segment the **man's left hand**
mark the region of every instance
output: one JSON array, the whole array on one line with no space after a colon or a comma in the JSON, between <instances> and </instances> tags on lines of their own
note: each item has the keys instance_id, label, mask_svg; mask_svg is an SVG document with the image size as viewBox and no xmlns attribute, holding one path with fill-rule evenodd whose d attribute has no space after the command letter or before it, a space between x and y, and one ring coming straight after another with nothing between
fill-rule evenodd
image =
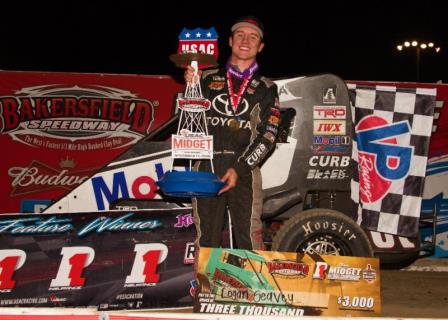
<instances>
[{"instance_id":1,"label":"man's left hand","mask_svg":"<svg viewBox=\"0 0 448 320\"><path fill-rule=\"evenodd\" d=\"M219 191L218 195L219 195L235 187L237 183L238 177L238 175L234 168L229 168L223 176L222 175L221 181L226 183L226 185Z\"/></svg>"}]
</instances>

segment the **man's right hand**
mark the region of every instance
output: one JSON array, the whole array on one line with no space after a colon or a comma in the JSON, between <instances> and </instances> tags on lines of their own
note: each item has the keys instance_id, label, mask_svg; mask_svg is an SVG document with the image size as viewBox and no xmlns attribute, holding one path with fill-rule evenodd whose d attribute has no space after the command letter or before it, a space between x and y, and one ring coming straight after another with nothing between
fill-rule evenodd
<instances>
[{"instance_id":1,"label":"man's right hand","mask_svg":"<svg viewBox=\"0 0 448 320\"><path fill-rule=\"evenodd\" d=\"M191 65L188 65L185 71L184 76L184 80L185 78L186 83L190 83L193 81L195 70ZM197 80L194 81L199 81L199 77L201 76L202 72L200 69L197 74Z\"/></svg>"},{"instance_id":2,"label":"man's right hand","mask_svg":"<svg viewBox=\"0 0 448 320\"><path fill-rule=\"evenodd\" d=\"M218 192L218 196L219 195L233 188L237 185L238 175L235 169L231 168L229 168L226 172L222 178L221 176L221 181L226 183L222 189Z\"/></svg>"}]
</instances>

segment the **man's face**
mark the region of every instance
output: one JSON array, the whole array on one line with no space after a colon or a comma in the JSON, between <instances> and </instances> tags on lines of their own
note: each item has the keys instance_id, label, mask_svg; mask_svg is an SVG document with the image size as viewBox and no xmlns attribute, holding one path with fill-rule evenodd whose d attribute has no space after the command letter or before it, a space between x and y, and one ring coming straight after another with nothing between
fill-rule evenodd
<instances>
[{"instance_id":1,"label":"man's face","mask_svg":"<svg viewBox=\"0 0 448 320\"><path fill-rule=\"evenodd\" d=\"M257 53L263 49L264 45L261 38L259 34L255 29L248 27L241 27L234 31L232 35L229 39L229 44L232 48L232 55L236 56L239 59L244 60L248 60L255 59Z\"/></svg>"}]
</instances>

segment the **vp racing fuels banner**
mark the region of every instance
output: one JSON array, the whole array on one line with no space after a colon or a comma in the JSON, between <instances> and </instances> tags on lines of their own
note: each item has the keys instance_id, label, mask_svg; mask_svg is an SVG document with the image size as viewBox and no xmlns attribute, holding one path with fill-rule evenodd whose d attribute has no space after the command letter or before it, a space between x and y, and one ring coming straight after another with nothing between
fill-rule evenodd
<instances>
[{"instance_id":1,"label":"vp racing fuels banner","mask_svg":"<svg viewBox=\"0 0 448 320\"><path fill-rule=\"evenodd\" d=\"M409 237L416 237L418 233L419 220L430 139L432 128L436 94L436 89L416 88L399 88L392 86L376 86L372 87L349 84L350 94L354 109L352 112L356 138L353 148L353 157L357 164L352 183L352 199L359 204L358 209L358 221L365 229Z\"/></svg>"},{"instance_id":2,"label":"vp racing fuels banner","mask_svg":"<svg viewBox=\"0 0 448 320\"><path fill-rule=\"evenodd\" d=\"M295 316L310 315L333 316L361 316L368 317L381 314L379 259L341 256L313 256L302 254L279 252L255 251L219 248L201 248L199 256L198 279L199 283L196 292L194 311L201 313L210 313L261 316Z\"/></svg>"},{"instance_id":3,"label":"vp racing fuels banner","mask_svg":"<svg viewBox=\"0 0 448 320\"><path fill-rule=\"evenodd\" d=\"M429 223L426 227L422 228L422 224L419 231L421 240L428 241L433 241L433 231L432 222L434 210L437 216L437 220L435 246L436 244L434 255L438 257L448 257L448 147L448 85L443 83L387 82L362 81L349 81L350 84L356 84L357 88L363 86L372 88L384 86L400 88L424 88L437 90L429 149L420 219ZM371 231L366 234L371 237L371 242L375 251L381 251L385 250L398 251L415 250L417 238L407 238L394 235Z\"/></svg>"},{"instance_id":4,"label":"vp racing fuels banner","mask_svg":"<svg viewBox=\"0 0 448 320\"><path fill-rule=\"evenodd\" d=\"M100 213L11 215L0 215L0 307L72 307L95 306L104 309L170 308L175 307L191 306L193 302L194 278L192 266L193 261L195 232L190 209L171 209L166 210L140 211L136 213L129 211L104 212Z\"/></svg>"}]
</instances>

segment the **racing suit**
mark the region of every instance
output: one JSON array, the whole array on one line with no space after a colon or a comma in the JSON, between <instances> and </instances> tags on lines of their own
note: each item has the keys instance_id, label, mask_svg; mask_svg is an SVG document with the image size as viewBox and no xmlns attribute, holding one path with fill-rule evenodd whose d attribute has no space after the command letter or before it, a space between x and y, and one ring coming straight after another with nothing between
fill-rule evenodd
<instances>
[{"instance_id":1,"label":"racing suit","mask_svg":"<svg viewBox=\"0 0 448 320\"><path fill-rule=\"evenodd\" d=\"M206 112L208 133L213 136L214 154L213 164L215 173L221 178L229 168L234 168L238 175L237 186L216 197L193 199L193 212L199 240L199 246L212 247L221 247L221 236L227 205L229 209L236 245L239 249L263 249L261 216L263 203L261 175L259 166L274 147L280 116L277 88L273 82L256 72L247 80L233 77L225 68L203 71L201 83L203 95L211 101L211 108ZM202 161L196 164L196 169L200 171L211 171L210 161ZM230 97L235 96L234 92L241 93L235 111L230 102ZM232 86L233 90L228 91L228 86ZM227 77L232 77L231 81Z\"/></svg>"}]
</instances>

